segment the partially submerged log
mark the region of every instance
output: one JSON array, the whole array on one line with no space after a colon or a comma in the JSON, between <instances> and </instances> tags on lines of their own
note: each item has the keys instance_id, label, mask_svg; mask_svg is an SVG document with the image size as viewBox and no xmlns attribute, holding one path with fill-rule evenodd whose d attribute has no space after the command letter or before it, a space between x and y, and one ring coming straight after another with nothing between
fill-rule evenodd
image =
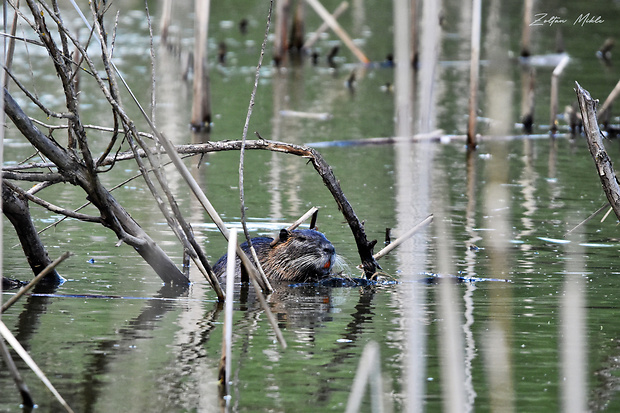
<instances>
[{"instance_id":1,"label":"partially submerged log","mask_svg":"<svg viewBox=\"0 0 620 413\"><path fill-rule=\"evenodd\" d=\"M620 186L610 158L605 149L603 141L603 136L599 128L596 112L598 101L593 99L588 91L584 89L575 81L577 95L582 116L584 130L587 140L590 152L593 158L606 196L618 219L620 220Z\"/></svg>"},{"instance_id":2,"label":"partially submerged log","mask_svg":"<svg viewBox=\"0 0 620 413\"><path fill-rule=\"evenodd\" d=\"M39 273L52 262L46 250L32 221L27 199L14 191L5 183L2 184L2 209L4 214L14 227L29 265L35 275ZM45 283L55 284L60 283L62 279L54 269L41 280Z\"/></svg>"}]
</instances>

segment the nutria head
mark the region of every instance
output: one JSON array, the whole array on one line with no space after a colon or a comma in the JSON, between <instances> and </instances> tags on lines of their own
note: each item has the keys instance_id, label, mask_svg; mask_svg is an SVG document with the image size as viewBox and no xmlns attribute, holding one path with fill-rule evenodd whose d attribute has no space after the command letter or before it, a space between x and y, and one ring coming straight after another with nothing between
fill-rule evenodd
<instances>
[{"instance_id":1,"label":"nutria head","mask_svg":"<svg viewBox=\"0 0 620 413\"><path fill-rule=\"evenodd\" d=\"M329 240L321 233L311 229L295 230L289 231L283 228L279 234L259 256L265 272L269 278L283 280L300 282L315 281L329 277L336 257L335 249Z\"/></svg>"}]
</instances>

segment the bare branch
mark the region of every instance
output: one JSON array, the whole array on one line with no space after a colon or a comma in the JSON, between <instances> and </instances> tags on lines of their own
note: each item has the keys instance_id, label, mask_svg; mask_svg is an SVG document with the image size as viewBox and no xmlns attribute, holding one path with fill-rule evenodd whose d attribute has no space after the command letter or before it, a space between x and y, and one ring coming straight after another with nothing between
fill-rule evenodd
<instances>
[{"instance_id":1,"label":"bare branch","mask_svg":"<svg viewBox=\"0 0 620 413\"><path fill-rule=\"evenodd\" d=\"M23 196L30 201L47 209L52 212L60 214L68 217L77 219L82 221L98 223L102 223L101 217L93 216L77 213L73 211L62 208L48 202L40 198L35 196L29 192L25 191L21 188L7 181L3 181L3 185L5 185L15 192Z\"/></svg>"}]
</instances>

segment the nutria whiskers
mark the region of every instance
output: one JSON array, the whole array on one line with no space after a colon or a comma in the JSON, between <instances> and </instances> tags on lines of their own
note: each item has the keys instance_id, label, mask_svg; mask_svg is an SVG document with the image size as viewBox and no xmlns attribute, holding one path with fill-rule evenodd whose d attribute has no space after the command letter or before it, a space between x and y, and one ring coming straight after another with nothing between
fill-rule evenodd
<instances>
[{"instance_id":1,"label":"nutria whiskers","mask_svg":"<svg viewBox=\"0 0 620 413\"><path fill-rule=\"evenodd\" d=\"M257 237L252 239L252 244L255 249L261 264L267 277L274 280L283 280L297 282L317 281L329 277L336 257L335 250L330 241L321 233L315 230L307 229L289 231L283 228L276 239L268 237ZM219 278L225 274L227 253L218 260L213 269ZM236 257L236 277L241 273L240 259ZM247 255L252 257L246 241L241 247Z\"/></svg>"}]
</instances>

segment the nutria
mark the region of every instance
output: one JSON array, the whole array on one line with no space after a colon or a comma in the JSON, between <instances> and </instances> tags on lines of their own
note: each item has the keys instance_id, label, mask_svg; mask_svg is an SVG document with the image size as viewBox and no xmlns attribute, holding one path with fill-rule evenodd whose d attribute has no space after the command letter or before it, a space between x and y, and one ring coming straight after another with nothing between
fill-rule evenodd
<instances>
[{"instance_id":1,"label":"nutria","mask_svg":"<svg viewBox=\"0 0 620 413\"><path fill-rule=\"evenodd\" d=\"M269 279L299 282L317 281L329 277L336 256L334 247L328 239L321 233L311 229L295 230L289 231L283 228L279 233L277 241L269 237L260 237L252 238L252 244L255 250L266 275ZM226 269L227 253L218 260L213 269L216 275L220 277L225 274ZM240 260L237 256L235 273L238 277L241 273ZM246 254L252 257L246 241L240 246Z\"/></svg>"}]
</instances>

